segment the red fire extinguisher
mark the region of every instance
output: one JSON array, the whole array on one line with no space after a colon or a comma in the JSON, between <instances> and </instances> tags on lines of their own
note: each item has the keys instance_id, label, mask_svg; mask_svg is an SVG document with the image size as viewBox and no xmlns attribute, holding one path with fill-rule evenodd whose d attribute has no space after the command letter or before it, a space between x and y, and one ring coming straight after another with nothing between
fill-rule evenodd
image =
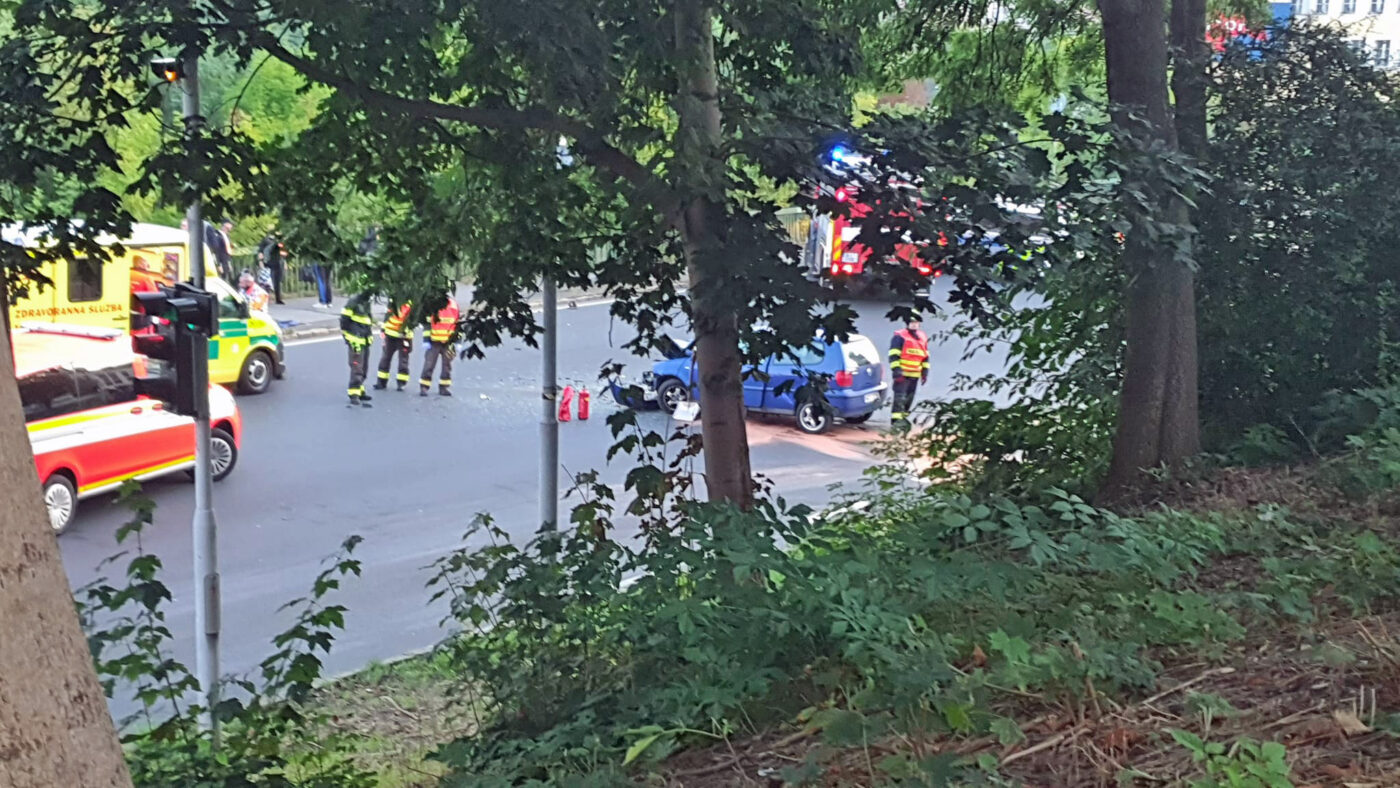
<instances>
[{"instance_id":1,"label":"red fire extinguisher","mask_svg":"<svg viewBox=\"0 0 1400 788\"><path fill-rule=\"evenodd\" d=\"M562 422L567 422L571 420L571 407L574 394L574 390L572 386L565 386L560 395L560 401L558 413L558 420Z\"/></svg>"},{"instance_id":2,"label":"red fire extinguisher","mask_svg":"<svg viewBox=\"0 0 1400 788\"><path fill-rule=\"evenodd\" d=\"M590 413L590 393L586 388L582 388L579 393L578 412L578 419L581 421L589 419Z\"/></svg>"}]
</instances>

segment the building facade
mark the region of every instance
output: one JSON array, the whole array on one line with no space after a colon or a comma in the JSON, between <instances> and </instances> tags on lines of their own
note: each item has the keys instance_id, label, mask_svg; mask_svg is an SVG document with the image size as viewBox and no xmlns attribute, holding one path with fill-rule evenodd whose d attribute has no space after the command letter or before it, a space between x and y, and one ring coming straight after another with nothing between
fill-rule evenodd
<instances>
[{"instance_id":1,"label":"building facade","mask_svg":"<svg viewBox=\"0 0 1400 788\"><path fill-rule=\"evenodd\" d=\"M1290 7L1292 18L1314 24L1334 26L1342 30L1358 51L1365 54L1378 68L1393 69L1400 65L1400 0L1294 0Z\"/></svg>"}]
</instances>

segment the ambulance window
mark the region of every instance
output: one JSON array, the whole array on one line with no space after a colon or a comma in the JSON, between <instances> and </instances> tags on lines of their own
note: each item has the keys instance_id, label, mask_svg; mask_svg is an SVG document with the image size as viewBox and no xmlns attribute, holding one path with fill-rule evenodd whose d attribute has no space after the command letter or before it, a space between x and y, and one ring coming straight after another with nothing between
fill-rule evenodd
<instances>
[{"instance_id":1,"label":"ambulance window","mask_svg":"<svg viewBox=\"0 0 1400 788\"><path fill-rule=\"evenodd\" d=\"M219 315L221 319L239 318L241 315L239 304L234 295L230 294L225 294L219 301Z\"/></svg>"},{"instance_id":2,"label":"ambulance window","mask_svg":"<svg viewBox=\"0 0 1400 788\"><path fill-rule=\"evenodd\" d=\"M75 303L88 302L100 300L102 296L102 264L100 260L84 258L68 262L68 301Z\"/></svg>"},{"instance_id":3,"label":"ambulance window","mask_svg":"<svg viewBox=\"0 0 1400 788\"><path fill-rule=\"evenodd\" d=\"M52 418L81 410L72 369L54 368L35 373L19 379L18 383L26 422Z\"/></svg>"},{"instance_id":4,"label":"ambulance window","mask_svg":"<svg viewBox=\"0 0 1400 788\"><path fill-rule=\"evenodd\" d=\"M75 369L75 381L78 399L83 410L128 402L136 398L133 367L128 363L116 366L97 369Z\"/></svg>"}]
</instances>

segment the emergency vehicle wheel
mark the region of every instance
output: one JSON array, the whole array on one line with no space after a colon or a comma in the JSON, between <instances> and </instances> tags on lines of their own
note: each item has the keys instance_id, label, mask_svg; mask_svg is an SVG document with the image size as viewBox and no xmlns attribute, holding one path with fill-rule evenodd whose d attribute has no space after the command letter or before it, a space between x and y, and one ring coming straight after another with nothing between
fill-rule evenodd
<instances>
[{"instance_id":1,"label":"emergency vehicle wheel","mask_svg":"<svg viewBox=\"0 0 1400 788\"><path fill-rule=\"evenodd\" d=\"M680 404L690 400L690 391L679 379L671 378L663 382L657 391L657 399L663 411L673 415Z\"/></svg>"},{"instance_id":2,"label":"emergency vehicle wheel","mask_svg":"<svg viewBox=\"0 0 1400 788\"><path fill-rule=\"evenodd\" d=\"M54 534L62 534L72 522L76 509L77 500L75 487L72 481L62 474L53 474L43 485L43 497Z\"/></svg>"},{"instance_id":3,"label":"emergency vehicle wheel","mask_svg":"<svg viewBox=\"0 0 1400 788\"><path fill-rule=\"evenodd\" d=\"M249 354L244 363L238 382L239 393L251 395L262 394L268 390L274 377L275 364L267 352L259 350Z\"/></svg>"},{"instance_id":4,"label":"emergency vehicle wheel","mask_svg":"<svg viewBox=\"0 0 1400 788\"><path fill-rule=\"evenodd\" d=\"M238 449L232 436L223 429L213 429L211 433L210 450L210 458L212 466L212 479L218 482L230 474L236 464L238 456Z\"/></svg>"},{"instance_id":5,"label":"emergency vehicle wheel","mask_svg":"<svg viewBox=\"0 0 1400 788\"><path fill-rule=\"evenodd\" d=\"M809 399L799 404L795 415L799 429L808 434L820 434L829 430L833 422L833 416L827 407L823 403Z\"/></svg>"}]
</instances>

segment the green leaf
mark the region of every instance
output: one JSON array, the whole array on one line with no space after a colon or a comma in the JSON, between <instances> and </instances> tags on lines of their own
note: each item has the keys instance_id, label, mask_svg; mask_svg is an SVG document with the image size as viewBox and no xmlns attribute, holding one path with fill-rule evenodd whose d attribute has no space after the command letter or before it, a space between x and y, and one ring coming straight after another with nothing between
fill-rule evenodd
<instances>
[{"instance_id":1,"label":"green leaf","mask_svg":"<svg viewBox=\"0 0 1400 788\"><path fill-rule=\"evenodd\" d=\"M629 746L625 754L623 762L624 766L630 764L640 756L658 739L664 734L662 733L653 733L639 739Z\"/></svg>"}]
</instances>

